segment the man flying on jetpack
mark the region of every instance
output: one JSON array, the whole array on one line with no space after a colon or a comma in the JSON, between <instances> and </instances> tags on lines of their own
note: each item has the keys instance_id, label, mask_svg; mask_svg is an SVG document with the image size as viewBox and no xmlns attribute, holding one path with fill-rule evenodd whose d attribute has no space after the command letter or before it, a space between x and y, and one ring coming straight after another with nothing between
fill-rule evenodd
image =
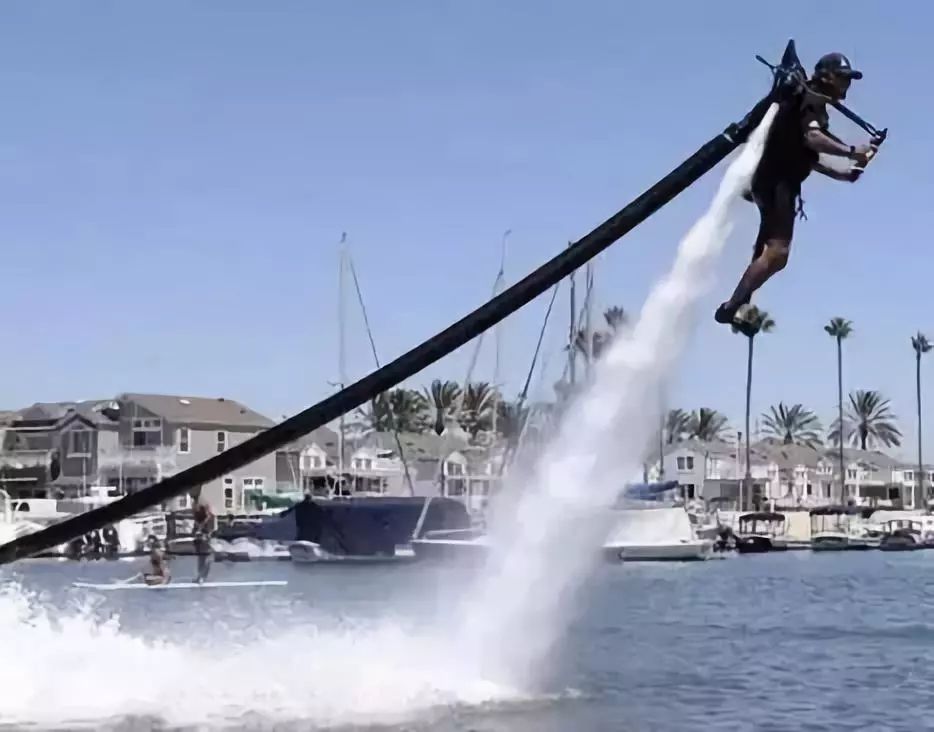
<instances>
[{"instance_id":1,"label":"man flying on jetpack","mask_svg":"<svg viewBox=\"0 0 934 732\"><path fill-rule=\"evenodd\" d=\"M732 324L742 332L745 325L743 318L753 294L774 274L784 268L788 258L797 213L802 212L799 203L802 183L813 170L839 181L855 182L877 149L878 144L855 147L843 143L829 132L828 102L835 105L845 99L851 81L862 79L862 72L855 70L843 53L829 53L817 62L813 76L792 99L782 104L772 124L765 148L746 198L757 205L760 213L760 224L752 259L730 299L716 308L715 319L718 323ZM820 153L850 160L853 164L846 173L820 163Z\"/></svg>"}]
</instances>

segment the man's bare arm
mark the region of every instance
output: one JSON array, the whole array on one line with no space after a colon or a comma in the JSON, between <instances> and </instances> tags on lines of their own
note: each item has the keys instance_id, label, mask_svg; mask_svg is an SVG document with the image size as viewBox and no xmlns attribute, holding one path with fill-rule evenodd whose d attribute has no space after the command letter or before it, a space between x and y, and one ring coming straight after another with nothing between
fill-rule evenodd
<instances>
[{"instance_id":1,"label":"man's bare arm","mask_svg":"<svg viewBox=\"0 0 934 732\"><path fill-rule=\"evenodd\" d=\"M855 182L859 177L862 171L858 169L854 168L848 171L841 171L824 165L818 162L813 166L813 170L835 180L849 182Z\"/></svg>"},{"instance_id":2,"label":"man's bare arm","mask_svg":"<svg viewBox=\"0 0 934 732\"><path fill-rule=\"evenodd\" d=\"M839 141L818 128L811 128L806 131L805 138L806 145L812 150L818 153L822 153L840 157L853 158L854 148Z\"/></svg>"}]
</instances>

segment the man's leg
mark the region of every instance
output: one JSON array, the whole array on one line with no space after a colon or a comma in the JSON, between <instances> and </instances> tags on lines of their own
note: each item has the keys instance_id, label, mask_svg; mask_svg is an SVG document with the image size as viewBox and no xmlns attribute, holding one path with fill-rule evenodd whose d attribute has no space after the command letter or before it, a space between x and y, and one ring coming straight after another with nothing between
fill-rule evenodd
<instances>
[{"instance_id":1,"label":"man's leg","mask_svg":"<svg viewBox=\"0 0 934 732\"><path fill-rule=\"evenodd\" d=\"M740 280L730 299L719 306L715 314L716 322L731 324L739 307L749 303L753 294L770 278L785 267L788 259L793 233L795 214L795 200L796 194L783 185L775 193L767 204L760 207L761 222L754 249L753 258Z\"/></svg>"}]
</instances>

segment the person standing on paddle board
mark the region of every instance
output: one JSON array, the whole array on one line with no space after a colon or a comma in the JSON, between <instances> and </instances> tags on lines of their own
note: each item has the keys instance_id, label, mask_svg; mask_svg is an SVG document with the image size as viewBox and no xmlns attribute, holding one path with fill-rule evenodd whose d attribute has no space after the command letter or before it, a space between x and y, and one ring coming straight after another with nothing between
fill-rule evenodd
<instances>
[{"instance_id":1,"label":"person standing on paddle board","mask_svg":"<svg viewBox=\"0 0 934 732\"><path fill-rule=\"evenodd\" d=\"M843 54L831 53L822 57L816 65L814 74L802 94L782 105L774 120L747 199L757 205L760 215L760 224L752 259L730 299L719 306L715 313L715 322L734 325L743 332L743 317L755 292L770 278L785 267L789 255L796 214L804 215L800 203L801 185L813 170L838 181L856 182L875 150L871 145L853 146L845 144L829 132L828 101L844 101L852 80L862 79L862 72L854 69ZM852 160L854 164L849 171L843 172L822 164L819 159L820 153Z\"/></svg>"},{"instance_id":2,"label":"person standing on paddle board","mask_svg":"<svg viewBox=\"0 0 934 732\"><path fill-rule=\"evenodd\" d=\"M208 503L203 499L199 499L194 509L193 515L194 519L194 547L197 557L197 573L196 582L203 583L207 578L213 558L213 551L210 544L210 539L215 529L215 517Z\"/></svg>"}]
</instances>

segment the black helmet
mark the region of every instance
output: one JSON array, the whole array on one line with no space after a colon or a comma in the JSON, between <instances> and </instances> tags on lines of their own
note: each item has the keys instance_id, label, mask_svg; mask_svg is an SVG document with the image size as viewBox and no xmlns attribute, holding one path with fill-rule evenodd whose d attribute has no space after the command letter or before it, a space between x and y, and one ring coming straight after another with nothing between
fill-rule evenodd
<instances>
[{"instance_id":1,"label":"black helmet","mask_svg":"<svg viewBox=\"0 0 934 732\"><path fill-rule=\"evenodd\" d=\"M814 76L818 77L830 74L844 76L850 79L857 80L861 79L863 76L862 72L853 68L848 58L841 53L834 52L826 54L820 58L815 66Z\"/></svg>"}]
</instances>

